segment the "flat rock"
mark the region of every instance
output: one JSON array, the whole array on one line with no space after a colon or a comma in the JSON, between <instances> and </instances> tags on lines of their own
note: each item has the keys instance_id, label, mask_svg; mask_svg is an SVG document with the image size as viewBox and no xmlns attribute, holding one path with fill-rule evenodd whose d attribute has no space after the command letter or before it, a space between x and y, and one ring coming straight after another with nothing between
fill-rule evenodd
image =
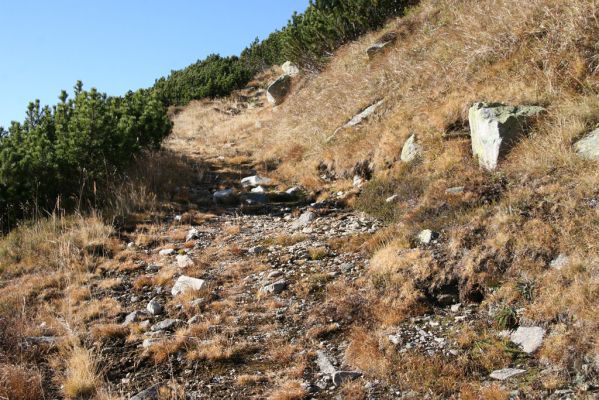
<instances>
[{"instance_id":1,"label":"flat rock","mask_svg":"<svg viewBox=\"0 0 599 400\"><path fill-rule=\"evenodd\" d=\"M203 289L205 285L206 281L204 280L182 275L176 281L171 291L172 296L176 296L182 293L189 291L199 291Z\"/></svg>"},{"instance_id":2,"label":"flat rock","mask_svg":"<svg viewBox=\"0 0 599 400\"><path fill-rule=\"evenodd\" d=\"M465 188L462 186L456 186L458 187L453 187L446 189L445 193L455 195L464 193Z\"/></svg>"},{"instance_id":3,"label":"flat rock","mask_svg":"<svg viewBox=\"0 0 599 400\"><path fill-rule=\"evenodd\" d=\"M373 59L376 55L382 52L396 41L397 37L397 32L389 32L381 37L373 44L366 50L369 59Z\"/></svg>"},{"instance_id":4,"label":"flat rock","mask_svg":"<svg viewBox=\"0 0 599 400\"><path fill-rule=\"evenodd\" d=\"M123 324L124 325L128 325L139 321L146 317L146 313L142 311L134 311L130 313L125 317Z\"/></svg>"},{"instance_id":5,"label":"flat rock","mask_svg":"<svg viewBox=\"0 0 599 400\"><path fill-rule=\"evenodd\" d=\"M394 203L399 199L399 195L393 195L385 199L385 202L388 203Z\"/></svg>"},{"instance_id":6,"label":"flat rock","mask_svg":"<svg viewBox=\"0 0 599 400\"><path fill-rule=\"evenodd\" d=\"M534 352L542 345L546 330L541 327L518 327L517 330L510 334L510 340L514 343L520 346L524 352L530 354Z\"/></svg>"},{"instance_id":7,"label":"flat rock","mask_svg":"<svg viewBox=\"0 0 599 400\"><path fill-rule=\"evenodd\" d=\"M492 372L489 376L493 379L503 381L526 372L526 371L522 369L510 368L506 368L504 369L496 370Z\"/></svg>"},{"instance_id":8,"label":"flat rock","mask_svg":"<svg viewBox=\"0 0 599 400\"><path fill-rule=\"evenodd\" d=\"M360 124L365 120L369 118L373 114L374 114L379 107L384 103L384 100L381 100L369 106L359 113L350 119L344 126L345 128L353 127Z\"/></svg>"},{"instance_id":9,"label":"flat rock","mask_svg":"<svg viewBox=\"0 0 599 400\"><path fill-rule=\"evenodd\" d=\"M564 254L560 254L560 255L550 262L550 267L557 270L561 270L563 268L568 264L570 260L568 256Z\"/></svg>"}]
</instances>

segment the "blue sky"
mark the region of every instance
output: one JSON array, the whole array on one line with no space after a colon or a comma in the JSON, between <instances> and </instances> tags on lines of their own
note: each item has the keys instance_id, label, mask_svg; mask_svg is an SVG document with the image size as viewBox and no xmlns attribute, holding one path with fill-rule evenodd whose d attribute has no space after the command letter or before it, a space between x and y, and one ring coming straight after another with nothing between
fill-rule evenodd
<instances>
[{"instance_id":1,"label":"blue sky","mask_svg":"<svg viewBox=\"0 0 599 400\"><path fill-rule=\"evenodd\" d=\"M120 95L130 90L151 86L156 78L166 75L173 69L182 68L211 53L226 55L238 54L256 37L265 38L270 32L285 25L293 11L304 11L309 0L97 0L0 0L0 126L8 127L11 120L23 120L28 102L37 98L44 104L55 104L61 89L71 90L77 79L82 80L86 88L95 87L111 95Z\"/></svg>"}]
</instances>

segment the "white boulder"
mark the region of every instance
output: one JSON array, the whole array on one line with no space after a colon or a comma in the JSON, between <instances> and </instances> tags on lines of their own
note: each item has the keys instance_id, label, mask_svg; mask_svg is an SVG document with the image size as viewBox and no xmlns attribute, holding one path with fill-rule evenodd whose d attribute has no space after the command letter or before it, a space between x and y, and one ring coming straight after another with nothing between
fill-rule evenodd
<instances>
[{"instance_id":1,"label":"white boulder","mask_svg":"<svg viewBox=\"0 0 599 400\"><path fill-rule=\"evenodd\" d=\"M194 278L187 276L180 276L175 283L171 291L172 296L176 296L183 293L190 291L199 291L203 289L207 281L200 279Z\"/></svg>"}]
</instances>

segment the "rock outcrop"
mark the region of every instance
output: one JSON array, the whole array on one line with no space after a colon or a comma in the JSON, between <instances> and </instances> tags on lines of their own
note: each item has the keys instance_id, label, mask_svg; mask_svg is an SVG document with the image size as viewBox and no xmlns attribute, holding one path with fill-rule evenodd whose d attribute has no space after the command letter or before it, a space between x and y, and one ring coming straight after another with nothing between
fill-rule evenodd
<instances>
[{"instance_id":1,"label":"rock outcrop","mask_svg":"<svg viewBox=\"0 0 599 400\"><path fill-rule=\"evenodd\" d=\"M389 32L380 38L373 44L367 49L367 54L369 59L373 59L377 54L381 53L392 44L396 41L398 36L396 32Z\"/></svg>"},{"instance_id":2,"label":"rock outcrop","mask_svg":"<svg viewBox=\"0 0 599 400\"><path fill-rule=\"evenodd\" d=\"M281 65L281 67L283 70L284 74L292 77L297 75L300 73L300 69L294 64L290 61L288 61Z\"/></svg>"},{"instance_id":3,"label":"rock outcrop","mask_svg":"<svg viewBox=\"0 0 599 400\"><path fill-rule=\"evenodd\" d=\"M496 169L499 161L506 155L524 132L532 117L538 116L545 109L537 106L512 106L496 103L476 103L469 109L469 118L473 155L477 158L481 167L491 171Z\"/></svg>"},{"instance_id":4,"label":"rock outcrop","mask_svg":"<svg viewBox=\"0 0 599 400\"><path fill-rule=\"evenodd\" d=\"M288 94L291 88L291 76L287 75L283 75L269 85L266 92L267 94L267 99L270 103L274 105L278 105L282 103Z\"/></svg>"}]
</instances>

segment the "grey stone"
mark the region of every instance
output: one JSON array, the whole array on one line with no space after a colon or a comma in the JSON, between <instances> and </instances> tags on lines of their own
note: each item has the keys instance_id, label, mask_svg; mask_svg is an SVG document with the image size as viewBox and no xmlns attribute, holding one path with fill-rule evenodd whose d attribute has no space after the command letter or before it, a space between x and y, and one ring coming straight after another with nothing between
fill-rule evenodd
<instances>
[{"instance_id":1,"label":"grey stone","mask_svg":"<svg viewBox=\"0 0 599 400\"><path fill-rule=\"evenodd\" d=\"M186 236L186 241L189 241L200 238L199 237L200 233L196 228L191 228L188 232Z\"/></svg>"},{"instance_id":2,"label":"grey stone","mask_svg":"<svg viewBox=\"0 0 599 400\"><path fill-rule=\"evenodd\" d=\"M173 330L176 326L181 324L181 320L171 319L166 319L154 325L149 329L153 332L162 331L168 331Z\"/></svg>"},{"instance_id":3,"label":"grey stone","mask_svg":"<svg viewBox=\"0 0 599 400\"><path fill-rule=\"evenodd\" d=\"M269 85L266 91L267 97L268 102L274 105L278 105L282 103L289 92L291 88L292 78L288 75L283 75Z\"/></svg>"},{"instance_id":4,"label":"grey stone","mask_svg":"<svg viewBox=\"0 0 599 400\"><path fill-rule=\"evenodd\" d=\"M439 233L433 231L429 229L424 229L426 230L421 231L418 236L418 240L423 244L429 244L433 241L437 239L439 237Z\"/></svg>"},{"instance_id":5,"label":"grey stone","mask_svg":"<svg viewBox=\"0 0 599 400\"><path fill-rule=\"evenodd\" d=\"M256 175L252 176L246 177L241 180L241 183L244 188L248 188L250 187L254 188L260 186L268 186L272 184L272 180L269 178L263 177Z\"/></svg>"},{"instance_id":6,"label":"grey stone","mask_svg":"<svg viewBox=\"0 0 599 400\"><path fill-rule=\"evenodd\" d=\"M159 251L159 255L164 256L168 256L173 255L177 252L174 249L170 248L168 249L164 249Z\"/></svg>"},{"instance_id":7,"label":"grey stone","mask_svg":"<svg viewBox=\"0 0 599 400\"><path fill-rule=\"evenodd\" d=\"M422 147L417 143L415 134L412 134L406 141L403 146L400 158L402 162L408 163L413 161L420 157L422 153Z\"/></svg>"},{"instance_id":8,"label":"grey stone","mask_svg":"<svg viewBox=\"0 0 599 400\"><path fill-rule=\"evenodd\" d=\"M353 178L353 186L356 187L360 187L363 185L364 181L364 179L358 175L355 175Z\"/></svg>"},{"instance_id":9,"label":"grey stone","mask_svg":"<svg viewBox=\"0 0 599 400\"><path fill-rule=\"evenodd\" d=\"M184 293L188 291L199 291L203 289L205 285L206 281L204 280L182 275L176 281L171 290L172 296L176 296L180 294Z\"/></svg>"},{"instance_id":10,"label":"grey stone","mask_svg":"<svg viewBox=\"0 0 599 400\"><path fill-rule=\"evenodd\" d=\"M520 346L524 352L530 354L534 352L542 345L546 330L541 327L520 327L510 335L510 340L514 343Z\"/></svg>"},{"instance_id":11,"label":"grey stone","mask_svg":"<svg viewBox=\"0 0 599 400\"><path fill-rule=\"evenodd\" d=\"M152 315L159 315L163 313L164 309L162 305L163 304L160 304L156 298L153 298L147 305L146 310Z\"/></svg>"},{"instance_id":12,"label":"grey stone","mask_svg":"<svg viewBox=\"0 0 599 400\"><path fill-rule=\"evenodd\" d=\"M504 369L496 370L492 372L489 376L493 379L503 381L526 372L526 371L522 369L510 368L506 368Z\"/></svg>"},{"instance_id":13,"label":"grey stone","mask_svg":"<svg viewBox=\"0 0 599 400\"><path fill-rule=\"evenodd\" d=\"M399 195L393 195L385 199L385 202L388 203L394 203L399 199Z\"/></svg>"},{"instance_id":14,"label":"grey stone","mask_svg":"<svg viewBox=\"0 0 599 400\"><path fill-rule=\"evenodd\" d=\"M194 265L194 263L190 256L185 254L181 254L183 255L177 255L176 259L178 267L181 268L185 268L190 267Z\"/></svg>"},{"instance_id":15,"label":"grey stone","mask_svg":"<svg viewBox=\"0 0 599 400\"><path fill-rule=\"evenodd\" d=\"M267 252L266 248L262 246L255 246L248 249L248 253L251 254L256 255L263 254Z\"/></svg>"},{"instance_id":16,"label":"grey stone","mask_svg":"<svg viewBox=\"0 0 599 400\"><path fill-rule=\"evenodd\" d=\"M262 186L258 186L256 187L251 189L251 193L265 193L266 191L266 189Z\"/></svg>"},{"instance_id":17,"label":"grey stone","mask_svg":"<svg viewBox=\"0 0 599 400\"><path fill-rule=\"evenodd\" d=\"M397 32L389 32L380 38L373 44L367 49L367 54L369 59L373 59L376 55L384 51L388 47L396 41L397 37Z\"/></svg>"},{"instance_id":18,"label":"grey stone","mask_svg":"<svg viewBox=\"0 0 599 400\"><path fill-rule=\"evenodd\" d=\"M316 359L316 363L322 373L332 375L336 372L336 368L333 366L332 362L325 352L318 350L316 353L317 357Z\"/></svg>"},{"instance_id":19,"label":"grey stone","mask_svg":"<svg viewBox=\"0 0 599 400\"><path fill-rule=\"evenodd\" d=\"M559 256L550 262L550 267L557 270L560 270L568 264L570 260L568 256L564 254L560 254Z\"/></svg>"},{"instance_id":20,"label":"grey stone","mask_svg":"<svg viewBox=\"0 0 599 400\"><path fill-rule=\"evenodd\" d=\"M316 218L316 214L310 211L306 211L295 221L293 222L292 227L294 229L298 229L306 226L312 221Z\"/></svg>"},{"instance_id":21,"label":"grey stone","mask_svg":"<svg viewBox=\"0 0 599 400\"><path fill-rule=\"evenodd\" d=\"M285 74L292 77L297 75L300 73L300 69L294 64L290 61L288 61L281 65L281 67L283 70L284 74Z\"/></svg>"},{"instance_id":22,"label":"grey stone","mask_svg":"<svg viewBox=\"0 0 599 400\"><path fill-rule=\"evenodd\" d=\"M157 400L159 397L159 385L155 385L141 392L130 398L130 400Z\"/></svg>"},{"instance_id":23,"label":"grey stone","mask_svg":"<svg viewBox=\"0 0 599 400\"><path fill-rule=\"evenodd\" d=\"M250 205L267 204L269 200L268 196L266 194L262 193L247 193L243 195L243 200L245 204Z\"/></svg>"},{"instance_id":24,"label":"grey stone","mask_svg":"<svg viewBox=\"0 0 599 400\"><path fill-rule=\"evenodd\" d=\"M575 143L574 148L577 154L581 157L585 159L594 160L599 160L599 128L597 128Z\"/></svg>"},{"instance_id":25,"label":"grey stone","mask_svg":"<svg viewBox=\"0 0 599 400\"><path fill-rule=\"evenodd\" d=\"M353 371L336 371L332 376L333 382L336 386L340 386L345 382L357 379L363 376L361 372Z\"/></svg>"},{"instance_id":26,"label":"grey stone","mask_svg":"<svg viewBox=\"0 0 599 400\"><path fill-rule=\"evenodd\" d=\"M134 311L130 313L125 317L123 324L124 325L128 325L139 321L147 315L144 312L140 311Z\"/></svg>"},{"instance_id":27,"label":"grey stone","mask_svg":"<svg viewBox=\"0 0 599 400\"><path fill-rule=\"evenodd\" d=\"M495 170L499 162L508 152L522 134L531 118L543 112L545 108L533 106L510 106L502 104L476 103L469 109L469 120L473 155L477 158L480 165L487 170Z\"/></svg>"},{"instance_id":28,"label":"grey stone","mask_svg":"<svg viewBox=\"0 0 599 400\"><path fill-rule=\"evenodd\" d=\"M356 115L351 119L343 126L347 128L352 127L358 125L371 116L384 102L384 100L381 100L371 105Z\"/></svg>"},{"instance_id":29,"label":"grey stone","mask_svg":"<svg viewBox=\"0 0 599 400\"><path fill-rule=\"evenodd\" d=\"M288 284L285 280L280 280L276 282L268 285L267 285L260 289L260 292L266 294L278 294L282 292L287 288Z\"/></svg>"},{"instance_id":30,"label":"grey stone","mask_svg":"<svg viewBox=\"0 0 599 400\"><path fill-rule=\"evenodd\" d=\"M219 190L213 193L213 200L215 204L226 205L234 205L238 203L238 199L233 189L225 189L223 190Z\"/></svg>"}]
</instances>

